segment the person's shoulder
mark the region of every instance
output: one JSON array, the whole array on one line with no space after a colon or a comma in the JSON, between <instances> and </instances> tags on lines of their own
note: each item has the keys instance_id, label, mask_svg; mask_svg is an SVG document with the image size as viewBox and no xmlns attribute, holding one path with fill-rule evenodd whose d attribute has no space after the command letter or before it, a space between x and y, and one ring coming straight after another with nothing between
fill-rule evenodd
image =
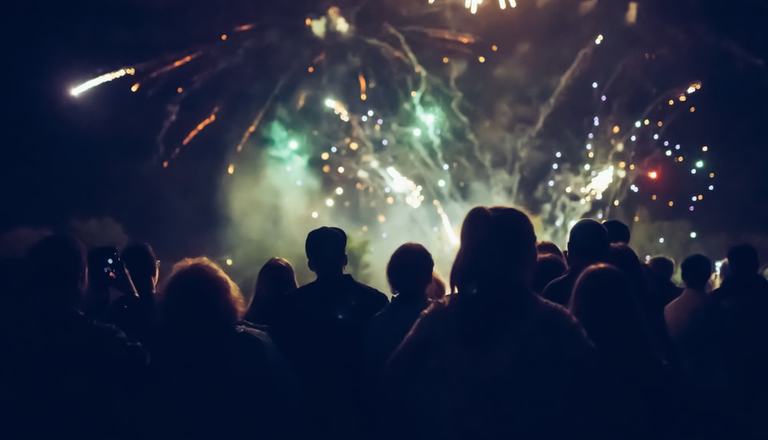
<instances>
[{"instance_id":1,"label":"person's shoulder","mask_svg":"<svg viewBox=\"0 0 768 440\"><path fill-rule=\"evenodd\" d=\"M570 333L574 336L585 341L589 340L581 324L571 312L561 305L540 297L534 297L533 314L535 321L541 325L559 329L564 332Z\"/></svg>"},{"instance_id":2,"label":"person's shoulder","mask_svg":"<svg viewBox=\"0 0 768 440\"><path fill-rule=\"evenodd\" d=\"M113 357L126 358L131 358L137 363L142 364L146 364L148 360L147 355L140 343L131 339L121 330L117 327L111 324L89 320L83 316L81 323L82 327L89 333L89 340L93 347L100 349L103 353Z\"/></svg>"},{"instance_id":3,"label":"person's shoulder","mask_svg":"<svg viewBox=\"0 0 768 440\"><path fill-rule=\"evenodd\" d=\"M382 308L388 304L389 300L386 294L371 286L360 282L351 277L349 278L355 287L355 291L359 294L364 296L371 301L381 305Z\"/></svg>"}]
</instances>

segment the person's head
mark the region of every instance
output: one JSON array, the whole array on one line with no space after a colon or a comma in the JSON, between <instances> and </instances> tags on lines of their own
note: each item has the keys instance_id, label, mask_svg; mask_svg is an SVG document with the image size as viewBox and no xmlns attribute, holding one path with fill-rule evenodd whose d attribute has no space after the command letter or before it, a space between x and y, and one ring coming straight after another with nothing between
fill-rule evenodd
<instances>
[{"instance_id":1,"label":"person's head","mask_svg":"<svg viewBox=\"0 0 768 440\"><path fill-rule=\"evenodd\" d=\"M685 284L689 288L701 291L705 290L713 272L713 262L707 257L700 254L696 254L687 257L681 264L681 276Z\"/></svg>"},{"instance_id":2,"label":"person's head","mask_svg":"<svg viewBox=\"0 0 768 440\"><path fill-rule=\"evenodd\" d=\"M599 351L608 356L645 355L651 352L650 343L642 310L637 299L632 293L630 280L624 272L610 265L603 263L590 266L581 273L575 285L569 308L576 318L581 322L590 338L594 341Z\"/></svg>"},{"instance_id":3,"label":"person's head","mask_svg":"<svg viewBox=\"0 0 768 440\"><path fill-rule=\"evenodd\" d=\"M532 280L532 273L536 263L536 238L533 226L526 214L514 208L506 207L475 207L468 213L463 223L461 233L461 244L451 271L451 289L469 293L486 291L493 292L507 291L510 286L529 288Z\"/></svg>"},{"instance_id":4,"label":"person's head","mask_svg":"<svg viewBox=\"0 0 768 440\"><path fill-rule=\"evenodd\" d=\"M126 246L122 252L121 257L134 283L140 294L147 293L142 290L147 289L154 293L159 277L159 262L153 248L147 243L136 243Z\"/></svg>"},{"instance_id":5,"label":"person's head","mask_svg":"<svg viewBox=\"0 0 768 440\"><path fill-rule=\"evenodd\" d=\"M582 219L573 226L570 231L568 245L568 258L570 266L584 266L601 261L605 256L609 247L607 232L603 225L596 221L591 219Z\"/></svg>"},{"instance_id":6,"label":"person's head","mask_svg":"<svg viewBox=\"0 0 768 440\"><path fill-rule=\"evenodd\" d=\"M536 246L538 255L545 255L549 254L554 255L561 259L565 262L565 257L562 251L554 242L548 241L539 241Z\"/></svg>"},{"instance_id":7,"label":"person's head","mask_svg":"<svg viewBox=\"0 0 768 440\"><path fill-rule=\"evenodd\" d=\"M347 237L345 233L342 229L335 227L327 227L323 226L310 232L307 237L305 244L305 249L309 267L318 277L340 275L348 262L346 252Z\"/></svg>"},{"instance_id":8,"label":"person's head","mask_svg":"<svg viewBox=\"0 0 768 440\"><path fill-rule=\"evenodd\" d=\"M623 271L638 288L637 284L645 284L645 274L643 265L638 256L631 247L626 244L620 243L615 243L610 246L606 257L605 262Z\"/></svg>"},{"instance_id":9,"label":"person's head","mask_svg":"<svg viewBox=\"0 0 768 440\"><path fill-rule=\"evenodd\" d=\"M185 259L175 264L162 292L161 312L165 323L171 329L189 329L195 331L228 330L240 319L244 311L244 300L238 287L218 265L205 257Z\"/></svg>"},{"instance_id":10,"label":"person's head","mask_svg":"<svg viewBox=\"0 0 768 440\"><path fill-rule=\"evenodd\" d=\"M42 239L31 248L27 256L31 286L36 295L38 301L44 306L52 308L63 308L78 307L82 294L87 284L87 266L84 249L81 243L73 237L61 235L53 235Z\"/></svg>"},{"instance_id":11,"label":"person's head","mask_svg":"<svg viewBox=\"0 0 768 440\"><path fill-rule=\"evenodd\" d=\"M563 260L557 256L552 254L544 254L538 256L536 266L533 277L533 290L537 293L541 294L546 286L552 281L565 273L567 269Z\"/></svg>"},{"instance_id":12,"label":"person's head","mask_svg":"<svg viewBox=\"0 0 768 440\"><path fill-rule=\"evenodd\" d=\"M612 219L603 222L603 225L607 232L609 243L618 243L629 244L631 236L629 227L624 223L618 220Z\"/></svg>"},{"instance_id":13,"label":"person's head","mask_svg":"<svg viewBox=\"0 0 768 440\"><path fill-rule=\"evenodd\" d=\"M396 249L390 259L386 269L387 278L394 295L406 297L425 297L427 288L433 280L434 261L428 250L420 244L414 243L406 243Z\"/></svg>"},{"instance_id":14,"label":"person's head","mask_svg":"<svg viewBox=\"0 0 768 440\"><path fill-rule=\"evenodd\" d=\"M754 246L745 243L745 244L736 245L729 249L727 256L730 274L735 277L748 276L756 274L760 266L758 252Z\"/></svg>"},{"instance_id":15,"label":"person's head","mask_svg":"<svg viewBox=\"0 0 768 440\"><path fill-rule=\"evenodd\" d=\"M447 289L447 285L437 272L433 272L432 277L431 283L427 288L427 296L428 300L433 301L440 301L445 297Z\"/></svg>"},{"instance_id":16,"label":"person's head","mask_svg":"<svg viewBox=\"0 0 768 440\"><path fill-rule=\"evenodd\" d=\"M649 260L647 264L652 273L661 280L666 281L671 280L675 270L675 262L671 258L664 256L655 256Z\"/></svg>"},{"instance_id":17,"label":"person's head","mask_svg":"<svg viewBox=\"0 0 768 440\"><path fill-rule=\"evenodd\" d=\"M268 300L296 289L297 284L293 267L287 259L276 257L268 260L260 269L255 286L253 300L256 302L260 300Z\"/></svg>"}]
</instances>

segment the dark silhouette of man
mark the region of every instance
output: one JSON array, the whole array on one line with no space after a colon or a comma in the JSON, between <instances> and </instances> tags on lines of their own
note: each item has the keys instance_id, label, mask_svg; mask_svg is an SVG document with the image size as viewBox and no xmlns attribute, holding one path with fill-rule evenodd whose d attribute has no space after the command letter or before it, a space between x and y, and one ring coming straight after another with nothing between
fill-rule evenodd
<instances>
[{"instance_id":1,"label":"dark silhouette of man","mask_svg":"<svg viewBox=\"0 0 768 440\"><path fill-rule=\"evenodd\" d=\"M609 249L608 233L603 225L593 219L582 219L573 226L569 235L569 241L567 246L568 270L564 275L554 280L544 288L542 295L545 299L564 306L569 304L572 291L578 277L585 268L604 259Z\"/></svg>"},{"instance_id":2,"label":"dark silhouette of man","mask_svg":"<svg viewBox=\"0 0 768 440\"><path fill-rule=\"evenodd\" d=\"M727 255L729 267L729 273L720 287L712 293L722 311L722 317L720 331L724 338L724 356L730 388L731 400L737 419L737 424L745 428L745 432L739 434L739 438L768 438L768 429L764 422L764 415L768 408L768 345L765 340L768 333L768 321L765 314L768 309L768 281L758 274L759 258L756 249L747 243L731 247Z\"/></svg>"},{"instance_id":3,"label":"dark silhouette of man","mask_svg":"<svg viewBox=\"0 0 768 440\"><path fill-rule=\"evenodd\" d=\"M664 256L655 256L649 260L647 266L649 270L650 292L660 308L664 307L676 298L682 293L682 289L675 285L672 279L675 269L675 262L671 258Z\"/></svg>"},{"instance_id":4,"label":"dark silhouette of man","mask_svg":"<svg viewBox=\"0 0 768 440\"><path fill-rule=\"evenodd\" d=\"M346 248L347 237L343 230L333 227L321 227L310 232L307 237L305 247L309 267L316 275L316 280L299 288L289 295L280 319L274 325L273 333L275 341L288 358L292 360L308 395L308 406L315 418L314 422L323 436L339 438L360 438L364 416L361 402L363 398L361 393L364 367L363 350L363 336L370 319L387 305L388 301L384 294L373 288L358 282L350 275L343 273L347 262Z\"/></svg>"},{"instance_id":5,"label":"dark silhouette of man","mask_svg":"<svg viewBox=\"0 0 768 440\"><path fill-rule=\"evenodd\" d=\"M121 258L132 281L137 295L124 295L117 299L110 307L110 320L132 338L147 343L156 321L156 290L159 277L159 262L153 248L147 243L136 243L128 246L121 252Z\"/></svg>"},{"instance_id":6,"label":"dark silhouette of man","mask_svg":"<svg viewBox=\"0 0 768 440\"><path fill-rule=\"evenodd\" d=\"M50 236L42 240L31 249L28 258L30 274L29 288L34 301L36 314L28 331L28 350L18 361L23 366L15 384L19 391L14 409L20 412L10 419L24 428L24 438L55 437L89 439L119 438L130 433L133 406L130 398L147 360L141 347L126 340L125 336L116 328L94 323L82 314L79 307L86 284L87 267L83 248L75 239L64 236Z\"/></svg>"},{"instance_id":7,"label":"dark silhouette of man","mask_svg":"<svg viewBox=\"0 0 768 440\"><path fill-rule=\"evenodd\" d=\"M428 305L427 290L432 280L434 265L433 259L429 251L420 244L412 243L406 243L398 248L393 254L387 266L387 277L394 295L392 302L373 318L368 330L366 345L370 366L375 370L382 368L393 352L399 345L421 313Z\"/></svg>"},{"instance_id":8,"label":"dark silhouette of man","mask_svg":"<svg viewBox=\"0 0 768 440\"><path fill-rule=\"evenodd\" d=\"M624 223L618 220L612 219L603 222L603 225L607 232L609 242L612 244L617 243L629 244L631 236L630 230L628 226Z\"/></svg>"}]
</instances>

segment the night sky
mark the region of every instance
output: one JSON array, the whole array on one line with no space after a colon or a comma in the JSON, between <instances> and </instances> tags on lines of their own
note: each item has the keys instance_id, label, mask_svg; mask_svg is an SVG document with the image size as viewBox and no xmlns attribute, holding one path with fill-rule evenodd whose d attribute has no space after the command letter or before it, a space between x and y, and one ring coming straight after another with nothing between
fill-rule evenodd
<instances>
[{"instance_id":1,"label":"night sky","mask_svg":"<svg viewBox=\"0 0 768 440\"><path fill-rule=\"evenodd\" d=\"M207 138L171 170L162 170L156 160L156 138L164 118L163 96L131 97L125 87L100 89L74 101L66 92L72 84L109 69L182 51L193 43L210 39L236 24L255 20L288 18L321 2L287 2L279 8L261 0L244 1L120 0L75 2L26 2L14 5L5 16L4 34L2 159L0 169L3 190L0 232L24 226L57 229L66 227L74 219L110 217L123 226L129 237L153 242L163 255L174 257L219 251L218 234L222 224L218 187L227 159L215 145L225 141ZM768 39L768 6L761 0L714 1L708 0L662 1L640 1L640 19L644 26L658 26L667 35L676 35L693 49L680 59L680 71L658 72L658 76L695 76L705 84L698 122L702 141L714 146L710 160L718 170L717 190L707 201L705 214L696 217L694 224L703 235L726 235L731 241L768 236ZM661 209L653 217L660 220L676 219ZM503 28L492 31L503 35Z\"/></svg>"}]
</instances>

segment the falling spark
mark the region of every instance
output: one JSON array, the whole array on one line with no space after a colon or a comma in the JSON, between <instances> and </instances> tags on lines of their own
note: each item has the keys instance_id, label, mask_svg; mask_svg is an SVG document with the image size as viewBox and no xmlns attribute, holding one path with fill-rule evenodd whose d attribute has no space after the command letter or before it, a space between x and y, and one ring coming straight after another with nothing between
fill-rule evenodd
<instances>
[{"instance_id":1,"label":"falling spark","mask_svg":"<svg viewBox=\"0 0 768 440\"><path fill-rule=\"evenodd\" d=\"M77 97L83 93L104 83L109 82L127 75L132 76L136 72L134 67L125 67L118 70L104 74L86 81L70 89L70 95Z\"/></svg>"},{"instance_id":2,"label":"falling spark","mask_svg":"<svg viewBox=\"0 0 768 440\"><path fill-rule=\"evenodd\" d=\"M367 82L365 77L361 72L358 76L359 85L360 89L360 97L361 101L366 101L367 99Z\"/></svg>"},{"instance_id":3,"label":"falling spark","mask_svg":"<svg viewBox=\"0 0 768 440\"><path fill-rule=\"evenodd\" d=\"M154 78L170 71L178 68L187 64L195 59L203 53L200 50L191 54L185 56L153 72L149 76L149 78Z\"/></svg>"},{"instance_id":4,"label":"falling spark","mask_svg":"<svg viewBox=\"0 0 768 440\"><path fill-rule=\"evenodd\" d=\"M216 121L216 115L219 109L216 106L212 111L210 115L197 124L197 126L190 131L182 141L182 145L185 146L189 144L193 139L209 125Z\"/></svg>"}]
</instances>

